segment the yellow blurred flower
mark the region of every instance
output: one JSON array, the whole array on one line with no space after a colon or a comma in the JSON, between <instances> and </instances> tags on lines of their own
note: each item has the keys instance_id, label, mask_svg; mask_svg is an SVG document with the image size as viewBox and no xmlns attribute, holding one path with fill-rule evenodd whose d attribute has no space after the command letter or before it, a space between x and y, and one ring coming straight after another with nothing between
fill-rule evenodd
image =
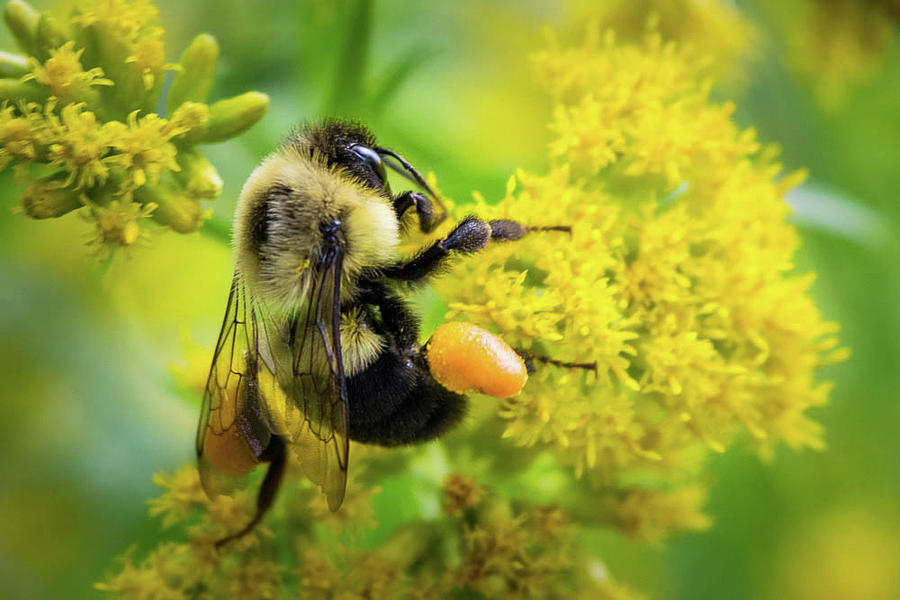
<instances>
[{"instance_id":1,"label":"yellow blurred flower","mask_svg":"<svg viewBox=\"0 0 900 600\"><path fill-rule=\"evenodd\" d=\"M138 220L150 217L156 207L151 204L143 205L136 202L124 200L114 200L105 205L91 205L91 214L96 224L96 235L92 243L96 245L98 253L102 256L106 256L111 248L132 246L142 234Z\"/></svg>"},{"instance_id":2,"label":"yellow blurred flower","mask_svg":"<svg viewBox=\"0 0 900 600\"><path fill-rule=\"evenodd\" d=\"M445 478L442 487L444 502L442 508L443 514L450 516L458 516L467 510L475 507L481 502L484 496L484 489L474 480L459 473L450 473Z\"/></svg>"},{"instance_id":3,"label":"yellow blurred flower","mask_svg":"<svg viewBox=\"0 0 900 600\"><path fill-rule=\"evenodd\" d=\"M839 108L851 90L877 73L889 58L891 48L896 48L898 40L897 29L897 7L881 2L860 2L853 0L793 0L789 2L773 3L772 8L779 11L787 54L792 67L809 86L823 107L833 110Z\"/></svg>"},{"instance_id":4,"label":"yellow blurred flower","mask_svg":"<svg viewBox=\"0 0 900 600\"><path fill-rule=\"evenodd\" d=\"M897 567L900 562L900 522L897 517L898 506L884 503L884 499L869 498L850 505L841 506L826 513L812 514L783 540L781 550L773 560L776 572L771 583L769 598L791 598L795 600L815 600L825 598L851 598L855 600L887 600L895 598L900 585L900 571Z\"/></svg>"},{"instance_id":5,"label":"yellow blurred flower","mask_svg":"<svg viewBox=\"0 0 900 600\"><path fill-rule=\"evenodd\" d=\"M753 25L732 2L724 0L619 0L603 2L577 0L571 5L569 22L580 28L586 22L595 21L606 29L614 30L622 41L639 42L650 28L659 32L664 41L677 43L693 63L701 64L719 83L740 83L744 75L743 62L754 55L759 36Z\"/></svg>"},{"instance_id":6,"label":"yellow blurred flower","mask_svg":"<svg viewBox=\"0 0 900 600\"><path fill-rule=\"evenodd\" d=\"M667 491L647 490L634 490L616 497L611 503L610 509L617 524L626 535L642 539L652 544L658 544L674 531L693 530L705 530L711 526L712 520L700 512L707 498L707 491L702 487L695 484Z\"/></svg>"},{"instance_id":7,"label":"yellow blurred flower","mask_svg":"<svg viewBox=\"0 0 900 600\"><path fill-rule=\"evenodd\" d=\"M128 42L135 42L144 31L147 26L155 22L158 17L158 10L151 0L85 0L78 3L78 10L71 20L83 27L99 24L108 29L117 39Z\"/></svg>"}]
</instances>

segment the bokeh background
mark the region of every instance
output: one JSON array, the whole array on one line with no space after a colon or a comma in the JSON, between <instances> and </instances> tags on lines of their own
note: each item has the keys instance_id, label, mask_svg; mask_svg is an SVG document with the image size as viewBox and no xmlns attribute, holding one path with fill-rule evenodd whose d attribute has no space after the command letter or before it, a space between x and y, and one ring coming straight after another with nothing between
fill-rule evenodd
<instances>
[{"instance_id":1,"label":"bokeh background","mask_svg":"<svg viewBox=\"0 0 900 600\"><path fill-rule=\"evenodd\" d=\"M677 536L658 548L600 532L593 540L615 578L654 598L900 598L900 242L900 168L900 5L890 1L751 0L721 4L745 29L728 56L714 98L735 100L739 124L756 128L762 141L780 143L786 169L808 168L809 180L789 196L804 241L797 268L819 273L813 292L826 318L842 324L842 339L854 356L823 374L835 384L830 405L813 413L826 429L827 451L794 453L782 448L768 464L739 448L714 458L709 471L712 489L707 510L716 524L707 532ZM146 245L99 264L85 244L91 225L75 216L35 222L14 211L19 191L9 170L0 174L0 414L0 598L75 598L101 595L92 589L128 547L151 548L159 536L159 523L147 516L145 501L158 493L150 477L190 461L199 398L184 393L178 377L195 354L214 344L231 276L229 247L212 232L180 235L157 228ZM293 125L328 115L350 115L367 122L382 140L437 175L445 195L465 202L476 189L489 199L502 198L506 181L515 168L544 170L550 102L535 83L528 56L540 46L543 26L574 32L590 13L636 36L655 9L668 36L686 40L732 36L735 30L677 17L689 2L607 3L490 2L421 3L359 0L249 3L232 0L158 1L169 56L173 61L198 31L213 33L223 47L213 99L256 89L271 95L271 110L259 124L236 140L210 147L207 154L226 180L223 196L211 204L216 218L228 222L245 176ZM37 9L67 11L68 3L35 2ZM389 508L394 490L387 485L379 505ZM0 48L13 48L5 30L0 33Z\"/></svg>"}]
</instances>

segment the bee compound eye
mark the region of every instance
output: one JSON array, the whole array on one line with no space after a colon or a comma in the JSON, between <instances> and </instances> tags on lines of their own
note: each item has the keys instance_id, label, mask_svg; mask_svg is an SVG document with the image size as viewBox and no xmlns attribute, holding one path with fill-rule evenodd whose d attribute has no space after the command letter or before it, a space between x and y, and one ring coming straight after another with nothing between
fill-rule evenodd
<instances>
[{"instance_id":1,"label":"bee compound eye","mask_svg":"<svg viewBox=\"0 0 900 600\"><path fill-rule=\"evenodd\" d=\"M350 151L363 160L368 163L378 176L382 183L386 183L387 179L386 171L384 163L378 153L369 147L362 145L354 145L350 147Z\"/></svg>"}]
</instances>

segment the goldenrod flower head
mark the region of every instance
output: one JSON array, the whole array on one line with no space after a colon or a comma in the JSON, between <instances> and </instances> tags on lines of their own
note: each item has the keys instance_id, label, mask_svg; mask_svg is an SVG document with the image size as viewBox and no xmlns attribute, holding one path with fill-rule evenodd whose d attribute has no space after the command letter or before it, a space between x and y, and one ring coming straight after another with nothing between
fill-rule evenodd
<instances>
[{"instance_id":1,"label":"goldenrod flower head","mask_svg":"<svg viewBox=\"0 0 900 600\"><path fill-rule=\"evenodd\" d=\"M134 43L147 26L155 23L158 17L158 10L150 0L87 0L79 2L76 14L72 19L73 23L86 27L97 24L108 30L120 41Z\"/></svg>"},{"instance_id":2,"label":"goldenrod flower head","mask_svg":"<svg viewBox=\"0 0 900 600\"><path fill-rule=\"evenodd\" d=\"M9 55L14 62L31 65L31 69L0 107L0 169L14 163L20 180L29 185L21 200L27 215L36 218L59 217L87 206L87 216L96 220L96 241L111 248L131 246L139 238L137 220L152 214L153 220L183 234L198 229L206 213L199 200L214 200L221 192L223 180L195 145L222 141L242 133L262 117L269 103L266 95L252 92L206 105L219 49L212 35L199 35L181 57L184 64L166 64L162 28L156 26L157 10L150 0L84 0L64 27L49 18L40 18L30 6L18 0L5 9L6 21L21 47L42 57ZM153 111L160 103L162 76L167 69L177 71L168 103L168 118ZM57 171L37 181L31 179L41 171L30 166L41 163ZM177 147L171 140L180 135Z\"/></svg>"},{"instance_id":3,"label":"goldenrod flower head","mask_svg":"<svg viewBox=\"0 0 900 600\"><path fill-rule=\"evenodd\" d=\"M444 513L449 516L458 516L466 510L476 507L482 500L484 496L484 490L475 480L458 473L451 473L444 479L442 490L444 501L442 508Z\"/></svg>"},{"instance_id":4,"label":"goldenrod flower head","mask_svg":"<svg viewBox=\"0 0 900 600\"><path fill-rule=\"evenodd\" d=\"M742 79L745 59L752 57L759 44L758 35L751 23L732 2L725 0L610 0L603 2L588 1L573 2L569 24L581 29L586 22L596 22L606 29L615 31L618 38L626 42L639 42L649 30L657 31L665 42L675 42L692 61L699 61L719 83L739 83Z\"/></svg>"},{"instance_id":5,"label":"goldenrod flower head","mask_svg":"<svg viewBox=\"0 0 900 600\"><path fill-rule=\"evenodd\" d=\"M168 121L152 113L138 119L138 111L134 111L128 116L127 125L117 122L110 124L114 132L111 137L111 145L117 152L109 157L110 166L127 173L129 177L123 183L123 191L138 188L149 182L156 185L160 176L170 170L176 171L181 170L175 159L178 151L170 141L173 137L183 131L172 127Z\"/></svg>"},{"instance_id":6,"label":"goldenrod flower head","mask_svg":"<svg viewBox=\"0 0 900 600\"><path fill-rule=\"evenodd\" d=\"M534 226L570 225L572 233L534 232L516 244L496 244L474 260L465 260L436 286L450 308L447 318L467 320L500 334L510 345L560 361L597 364L596 373L539 364L521 395L501 402L498 414L507 421L505 435L519 444L550 449L579 475L589 470L593 480L613 482L640 468L677 481L696 467L693 445L722 452L741 429L764 450L781 441L795 447L822 447L820 427L807 417L806 410L826 402L828 387L815 381L815 368L845 355L834 351L836 326L823 322L807 292L813 277L794 274L792 260L798 242L795 230L784 221L789 212L782 195L802 178L802 173L783 176L771 150L761 150L752 131L742 131L731 121L732 106L711 104L702 74L684 51L652 32L639 44L617 44L613 35L593 28L579 48L563 48L552 36L536 64L555 100L550 157L556 162L546 175L517 171L499 205L478 202L477 212L487 218L514 218Z\"/></svg>"},{"instance_id":7,"label":"goldenrod flower head","mask_svg":"<svg viewBox=\"0 0 900 600\"><path fill-rule=\"evenodd\" d=\"M58 117L54 111L55 106L52 102L47 105L45 117L49 143L47 161L50 166L62 168L69 174L62 186L77 190L105 183L109 173L107 154L117 130L113 123L100 123L95 113L86 110L84 104L67 104L60 112Z\"/></svg>"},{"instance_id":8,"label":"goldenrod flower head","mask_svg":"<svg viewBox=\"0 0 900 600\"><path fill-rule=\"evenodd\" d=\"M132 552L126 553L118 573L95 585L97 589L122 595L181 598L202 588L201 597L272 598L284 588L295 589L302 598L364 600L368 598L431 598L483 596L510 598L549 598L570 597L629 600L638 597L598 570L597 560L577 544L574 525L561 509L551 506L515 507L495 494L488 494L475 510L462 515L401 524L375 547L365 550L335 542L335 536L349 531L315 526L320 516L312 508L315 497L321 496L297 478L288 478L281 502L266 518L266 525L216 550L213 542L252 514L253 494L241 490L234 498L222 496L210 501L202 490L196 468L190 464L172 475L159 474L153 478L164 494L150 501L150 514L162 518L162 527L181 541L163 542L143 559L136 560ZM294 553L287 568L281 565L269 537L278 535ZM356 509L345 526L368 527L366 511ZM354 500L369 506L369 495ZM441 559L446 552L454 555L448 562Z\"/></svg>"},{"instance_id":9,"label":"goldenrod flower head","mask_svg":"<svg viewBox=\"0 0 900 600\"><path fill-rule=\"evenodd\" d=\"M641 538L653 544L658 544L673 531L688 530L704 530L711 526L712 520L700 512L707 496L706 489L698 485L690 485L666 491L649 489L628 491L612 500L610 510L617 525L629 536Z\"/></svg>"},{"instance_id":10,"label":"goldenrod flower head","mask_svg":"<svg viewBox=\"0 0 900 600\"><path fill-rule=\"evenodd\" d=\"M164 63L164 44L161 38L162 28L155 28L156 33L142 37L134 43L133 53L126 58L126 64L133 63L140 69L142 82L146 90L152 90L157 81L157 72L164 69L174 69L176 65Z\"/></svg>"},{"instance_id":11,"label":"goldenrod flower head","mask_svg":"<svg viewBox=\"0 0 900 600\"><path fill-rule=\"evenodd\" d=\"M36 158L42 146L47 145L47 133L42 120L39 106L33 103L23 104L16 108L6 102L0 105L0 169L4 168L10 162L14 160L22 160L27 161Z\"/></svg>"},{"instance_id":12,"label":"goldenrod flower head","mask_svg":"<svg viewBox=\"0 0 900 600\"><path fill-rule=\"evenodd\" d=\"M140 238L141 230L138 221L150 216L156 207L152 205L144 205L128 200L113 200L107 205L97 205L91 206L91 215L96 223L96 237L94 241L101 253L112 247L127 247L132 245Z\"/></svg>"},{"instance_id":13,"label":"goldenrod flower head","mask_svg":"<svg viewBox=\"0 0 900 600\"><path fill-rule=\"evenodd\" d=\"M73 41L68 41L58 49L50 50L50 57L43 65L34 58L30 59L32 66L32 73L25 76L23 80L34 80L47 87L51 94L63 102L80 102L88 100L91 86L111 86L114 82L104 77L103 68L96 67L85 71L82 66L81 59L84 49L75 50Z\"/></svg>"}]
</instances>

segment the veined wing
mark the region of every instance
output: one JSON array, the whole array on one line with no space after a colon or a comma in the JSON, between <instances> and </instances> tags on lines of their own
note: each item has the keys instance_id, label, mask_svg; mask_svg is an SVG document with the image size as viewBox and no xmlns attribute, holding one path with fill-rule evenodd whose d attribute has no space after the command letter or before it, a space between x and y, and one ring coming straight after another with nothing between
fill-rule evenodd
<instances>
[{"instance_id":1,"label":"veined wing","mask_svg":"<svg viewBox=\"0 0 900 600\"><path fill-rule=\"evenodd\" d=\"M276 394L266 394L268 413L275 426L273 430L290 442L306 476L324 491L330 510L336 511L343 501L346 485L349 451L349 410L340 336L340 303L343 251L337 243L326 247L309 267L310 281L300 307L287 319L272 318L269 314L258 315L262 328L262 362L273 365L280 389Z\"/></svg>"},{"instance_id":2,"label":"veined wing","mask_svg":"<svg viewBox=\"0 0 900 600\"><path fill-rule=\"evenodd\" d=\"M252 304L248 304L245 290L237 273L233 280L225 315L217 343L205 389L196 438L196 449L201 480L207 493L211 497L231 491L243 475L249 473L259 462L270 441L272 428L265 412L266 405L260 379L261 374L267 374L258 353L259 332Z\"/></svg>"}]
</instances>

